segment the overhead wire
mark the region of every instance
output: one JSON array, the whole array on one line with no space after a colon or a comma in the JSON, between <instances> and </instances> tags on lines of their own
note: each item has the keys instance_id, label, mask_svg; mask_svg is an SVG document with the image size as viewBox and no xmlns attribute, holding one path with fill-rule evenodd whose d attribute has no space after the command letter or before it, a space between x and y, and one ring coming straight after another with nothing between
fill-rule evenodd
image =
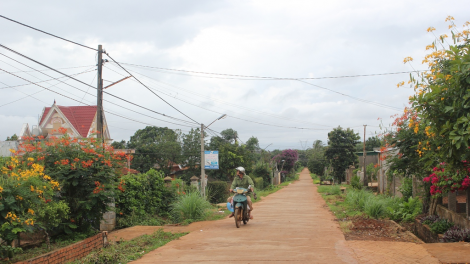
<instances>
[{"instance_id":1,"label":"overhead wire","mask_svg":"<svg viewBox=\"0 0 470 264\"><path fill-rule=\"evenodd\" d=\"M35 99L44 103L46 103L45 102L34 97L33 95L37 94L44 91L46 89L43 89L41 90L31 94L27 94L27 95L27 96L21 98L2 105L0 105L0 107L2 107L18 101L22 100L26 98L31 97ZM19 92L26 94L23 92L15 88L15 86L9 86ZM86 73L91 71L86 71L79 73L73 75L78 75ZM60 82L57 83L48 87L49 88L53 87L59 84ZM37 83L32 83L34 84L41 83L39 82L35 82ZM0 83L6 85L5 83L1 82ZM55 80L56 79L52 79L48 81ZM63 78L65 77L60 77ZM32 84L27 84L30 85Z\"/></svg>"},{"instance_id":2,"label":"overhead wire","mask_svg":"<svg viewBox=\"0 0 470 264\"><path fill-rule=\"evenodd\" d=\"M114 60L109 54L105 53L107 56L121 68L125 71L141 84L143 86L153 93L153 94L159 98L168 105L186 117L196 123L199 123L181 111L169 103L156 93L154 92L138 79L131 73L121 65Z\"/></svg>"},{"instance_id":3,"label":"overhead wire","mask_svg":"<svg viewBox=\"0 0 470 264\"><path fill-rule=\"evenodd\" d=\"M18 52L11 49L1 44L0 43L0 47L1 47L10 51L16 54L34 62L50 69L58 73L68 77L73 80L74 80L94 89L98 89L82 81L72 77L51 67L46 65L31 58ZM112 94L106 91L102 91L106 94L133 105L144 109L149 111L166 117L172 119L187 123L190 122L185 120L184 120L167 115L137 104L125 99L118 96ZM0 53L0 54L13 60L21 64L31 68L31 67L24 64L5 55ZM67 84L67 85L84 92L84 91L80 89L69 84ZM121 107L128 110L136 112L133 110L131 110L122 106L119 107ZM162 120L161 121L172 123L170 121ZM44 73L41 74L43 74L50 77L52 77Z\"/></svg>"},{"instance_id":4,"label":"overhead wire","mask_svg":"<svg viewBox=\"0 0 470 264\"><path fill-rule=\"evenodd\" d=\"M138 72L133 72L145 77L151 80L185 91L189 93L203 98L207 98L211 100L221 102L225 105L231 105L244 109L248 110L251 112L258 112L262 114L267 115L272 117L289 121L296 121L304 123L308 123L319 126L330 127L335 127L330 125L325 125L314 123L304 120L299 120L292 118L287 117L268 113L254 109L245 107L240 105L235 105L228 102L222 100L214 99L208 97L188 90L159 80L157 80L151 77ZM166 94L168 96L184 102L191 105L210 111L220 114L222 113L216 111L210 110L201 106L190 103L180 98L177 98L177 96L173 96L169 94ZM118 73L108 67L105 67L112 71ZM241 120L247 121L246 118ZM234 118L233 115L229 117ZM119 74L123 76L125 75ZM165 93L161 91L161 93ZM326 88L320 87L326 89ZM237 118L240 119L242 118ZM321 129L316 129L319 130Z\"/></svg>"},{"instance_id":5,"label":"overhead wire","mask_svg":"<svg viewBox=\"0 0 470 264\"><path fill-rule=\"evenodd\" d=\"M216 73L203 72L199 71L184 70L167 68L150 66L128 63L120 62L121 64L126 65L137 67L164 70L159 72L173 71L182 72L212 75L240 77L244 79L234 78L230 78L228 79L250 80L310 80L329 79L348 78L361 77L380 76L385 75L408 74L416 71L407 71L395 72L383 73L367 74L349 75L337 76L315 77L269 77L265 76L245 75L234 74ZM199 77L205 77L203 76L196 76ZM193 74L188 76L194 76ZM226 79L228 78L220 78L222 79ZM246 79L250 77L252 79ZM428 71L426 70L420 70L423 71ZM216 78L215 76L211 78Z\"/></svg>"},{"instance_id":6,"label":"overhead wire","mask_svg":"<svg viewBox=\"0 0 470 264\"><path fill-rule=\"evenodd\" d=\"M60 95L71 100L78 102L82 104L90 106L90 105L79 101L73 98L55 91L36 83L36 84L28 80L17 75L0 68L0 71L2 71L9 74L14 76L25 81L30 82L35 85L52 92ZM125 119L144 124L152 126L154 126L155 125L151 124L135 120L135 119L130 118L108 111L104 110L104 112L105 112L112 115L118 116ZM192 126L181 125L183 124L176 124L182 126L190 127Z\"/></svg>"},{"instance_id":7,"label":"overhead wire","mask_svg":"<svg viewBox=\"0 0 470 264\"><path fill-rule=\"evenodd\" d=\"M285 126L273 124L271 124L255 121L250 120L233 116L229 115L227 115L227 117L244 121L258 124L268 126L284 128L296 129L307 130L330 130L328 129L306 128L305 127ZM206 108L196 104L194 104L183 99L173 97L176 99L193 106L212 112L219 114L223 114L223 113L213 110ZM166 92L158 91L161 93L167 95L165 96L174 97L170 95L165 93ZM149 86L151 90L152 89L155 89L153 88ZM328 127L333 127L335 126L326 126ZM327 125L318 125L321 126L325 126Z\"/></svg>"},{"instance_id":8,"label":"overhead wire","mask_svg":"<svg viewBox=\"0 0 470 264\"><path fill-rule=\"evenodd\" d=\"M40 32L54 37L71 43L78 45L91 50L97 51L97 49L81 44L64 38L58 36L36 28L25 24L7 17L0 15L0 17L10 21L21 25L32 29Z\"/></svg>"}]
</instances>

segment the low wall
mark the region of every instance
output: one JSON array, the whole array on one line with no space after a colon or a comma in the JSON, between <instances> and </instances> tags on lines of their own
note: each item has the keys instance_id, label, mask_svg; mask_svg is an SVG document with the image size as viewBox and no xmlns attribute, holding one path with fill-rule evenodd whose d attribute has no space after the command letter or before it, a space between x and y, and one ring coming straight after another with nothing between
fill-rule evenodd
<instances>
[{"instance_id":1,"label":"low wall","mask_svg":"<svg viewBox=\"0 0 470 264\"><path fill-rule=\"evenodd\" d=\"M448 220L452 222L462 228L470 229L470 221L466 219L466 217L455 212L449 210L443 206L441 205L437 205L436 210L436 214L440 217Z\"/></svg>"},{"instance_id":2,"label":"low wall","mask_svg":"<svg viewBox=\"0 0 470 264\"><path fill-rule=\"evenodd\" d=\"M433 233L427 225L421 223L419 220L415 219L414 228L413 233L426 243L437 243L439 242L439 238L438 234Z\"/></svg>"},{"instance_id":3,"label":"low wall","mask_svg":"<svg viewBox=\"0 0 470 264\"><path fill-rule=\"evenodd\" d=\"M48 253L25 261L17 262L15 264L48 264L52 263L57 264L65 263L79 259L89 254L92 250L102 248L107 243L107 232L102 232L94 236L68 246Z\"/></svg>"}]
</instances>

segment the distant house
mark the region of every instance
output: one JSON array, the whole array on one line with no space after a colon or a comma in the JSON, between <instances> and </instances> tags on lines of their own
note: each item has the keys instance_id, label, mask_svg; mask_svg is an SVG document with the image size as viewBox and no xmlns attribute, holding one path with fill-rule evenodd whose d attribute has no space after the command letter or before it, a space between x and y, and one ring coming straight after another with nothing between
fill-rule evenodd
<instances>
[{"instance_id":1,"label":"distant house","mask_svg":"<svg viewBox=\"0 0 470 264\"><path fill-rule=\"evenodd\" d=\"M44 108L40 117L38 126L33 126L31 130L28 124L24 124L20 133L19 137L36 136L42 135L47 138L53 136L58 136L61 134L57 131L61 127L66 128L69 136L73 138L96 137L96 132L97 128L96 124L97 112L97 106L60 106L55 103L50 107L46 107ZM103 112L103 123L104 131L103 136L106 141L111 141L110 136L105 117Z\"/></svg>"}]
</instances>

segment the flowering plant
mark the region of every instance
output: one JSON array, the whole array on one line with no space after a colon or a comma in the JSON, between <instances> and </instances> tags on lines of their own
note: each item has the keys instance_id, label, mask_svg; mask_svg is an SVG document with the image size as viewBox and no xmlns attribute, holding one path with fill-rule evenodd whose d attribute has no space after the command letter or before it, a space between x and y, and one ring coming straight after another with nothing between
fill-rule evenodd
<instances>
[{"instance_id":1,"label":"flowering plant","mask_svg":"<svg viewBox=\"0 0 470 264\"><path fill-rule=\"evenodd\" d=\"M49 203L54 203L53 196L60 191L59 183L45 173L44 166L38 163L37 159L30 157L27 158L18 156L12 156L0 169L0 234L2 239L9 242L17 238L17 233L22 232L33 231L33 227L38 219L38 214L37 210ZM13 154L16 151L12 150Z\"/></svg>"},{"instance_id":2,"label":"flowering plant","mask_svg":"<svg viewBox=\"0 0 470 264\"><path fill-rule=\"evenodd\" d=\"M52 137L46 140L40 137L36 138L23 138L24 142L20 146L19 151L23 156L23 158L32 158L43 161L46 173L53 179L61 183L61 199L65 201L70 207L70 217L80 230L86 230L91 226L97 228L104 212L108 210L108 206L114 199L123 165L127 158L126 153L115 153L112 147L108 145L100 143L94 138L81 138L83 139L72 138L66 134L66 129L60 127L59 132L63 135L59 137ZM69 229L65 226L65 231L69 233Z\"/></svg>"},{"instance_id":3,"label":"flowering plant","mask_svg":"<svg viewBox=\"0 0 470 264\"><path fill-rule=\"evenodd\" d=\"M447 163L441 163L437 166L433 168L433 173L423 179L424 182L429 182L432 184L430 190L431 195L436 196L440 196L449 192L454 192L457 190L465 190L470 187L470 179L468 175L470 172L470 167L467 161L462 161L464 169L461 174L459 170L458 172L454 173L446 168Z\"/></svg>"}]
</instances>

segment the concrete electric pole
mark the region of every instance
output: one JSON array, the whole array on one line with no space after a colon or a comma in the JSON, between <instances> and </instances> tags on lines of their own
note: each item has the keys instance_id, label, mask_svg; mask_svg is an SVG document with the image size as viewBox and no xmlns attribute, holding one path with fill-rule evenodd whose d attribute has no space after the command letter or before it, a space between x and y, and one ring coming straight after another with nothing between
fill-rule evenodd
<instances>
[{"instance_id":1,"label":"concrete electric pole","mask_svg":"<svg viewBox=\"0 0 470 264\"><path fill-rule=\"evenodd\" d=\"M368 125L364 125L364 129L363 144L363 168L364 186L368 187L368 183L366 171L366 143L365 145L366 139L365 140L366 134L366 126Z\"/></svg>"},{"instance_id":2,"label":"concrete electric pole","mask_svg":"<svg viewBox=\"0 0 470 264\"><path fill-rule=\"evenodd\" d=\"M97 72L97 125L97 137L101 142L102 143L104 142L104 138L103 133L104 132L103 125L103 89L102 68L103 64L102 55L103 51L102 49L102 45L98 45L98 51Z\"/></svg>"}]
</instances>

